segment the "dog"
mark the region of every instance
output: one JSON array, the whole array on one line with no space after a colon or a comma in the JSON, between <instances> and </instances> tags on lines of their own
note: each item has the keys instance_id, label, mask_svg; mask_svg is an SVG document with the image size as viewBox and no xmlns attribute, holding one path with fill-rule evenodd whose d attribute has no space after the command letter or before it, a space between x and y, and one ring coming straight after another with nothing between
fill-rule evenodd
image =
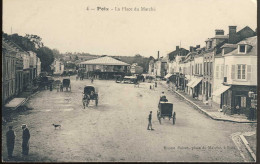
<instances>
[{"instance_id":1,"label":"dog","mask_svg":"<svg viewBox=\"0 0 260 164\"><path fill-rule=\"evenodd\" d=\"M55 131L58 126L60 130L61 126L62 125L55 124L51 124L55 127Z\"/></svg>"}]
</instances>

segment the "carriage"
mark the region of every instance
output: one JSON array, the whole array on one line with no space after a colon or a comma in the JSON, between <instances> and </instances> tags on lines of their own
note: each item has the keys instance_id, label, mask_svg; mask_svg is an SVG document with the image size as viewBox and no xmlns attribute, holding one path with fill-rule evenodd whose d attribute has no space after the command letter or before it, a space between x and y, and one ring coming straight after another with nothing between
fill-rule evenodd
<instances>
[{"instance_id":1,"label":"carriage","mask_svg":"<svg viewBox=\"0 0 260 164\"><path fill-rule=\"evenodd\" d=\"M68 91L68 87L71 92L71 88L70 79L63 79L62 87L64 88L65 86L66 90L67 91Z\"/></svg>"},{"instance_id":2,"label":"carriage","mask_svg":"<svg viewBox=\"0 0 260 164\"><path fill-rule=\"evenodd\" d=\"M83 97L82 99L84 110L86 106L88 107L90 100L95 100L95 104L97 107L98 103L98 95L97 90L94 90L96 89L92 86L88 86L84 87Z\"/></svg>"},{"instance_id":3,"label":"carriage","mask_svg":"<svg viewBox=\"0 0 260 164\"><path fill-rule=\"evenodd\" d=\"M173 104L167 101L160 101L158 106L157 117L159 121L160 125L161 123L161 118L165 119L165 117L168 117L170 121L172 118L173 125L175 124L176 120L176 114L177 113L173 112Z\"/></svg>"}]
</instances>

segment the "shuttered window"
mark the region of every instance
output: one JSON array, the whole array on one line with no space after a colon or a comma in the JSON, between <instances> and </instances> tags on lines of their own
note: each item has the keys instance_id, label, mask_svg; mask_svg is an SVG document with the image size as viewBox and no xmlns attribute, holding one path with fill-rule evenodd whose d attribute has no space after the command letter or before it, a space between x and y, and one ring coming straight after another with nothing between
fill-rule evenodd
<instances>
[{"instance_id":1,"label":"shuttered window","mask_svg":"<svg viewBox=\"0 0 260 164\"><path fill-rule=\"evenodd\" d=\"M216 66L216 79L220 78L219 77L219 66Z\"/></svg>"},{"instance_id":2,"label":"shuttered window","mask_svg":"<svg viewBox=\"0 0 260 164\"><path fill-rule=\"evenodd\" d=\"M231 70L231 79L235 79L235 65L232 65Z\"/></svg>"},{"instance_id":3,"label":"shuttered window","mask_svg":"<svg viewBox=\"0 0 260 164\"><path fill-rule=\"evenodd\" d=\"M251 74L252 70L251 69L251 65L247 65L247 80L250 81L251 79Z\"/></svg>"},{"instance_id":4,"label":"shuttered window","mask_svg":"<svg viewBox=\"0 0 260 164\"><path fill-rule=\"evenodd\" d=\"M242 64L244 65L240 64L238 64L237 67L237 79L246 79L246 65ZM233 66L232 67L233 69Z\"/></svg>"}]
</instances>

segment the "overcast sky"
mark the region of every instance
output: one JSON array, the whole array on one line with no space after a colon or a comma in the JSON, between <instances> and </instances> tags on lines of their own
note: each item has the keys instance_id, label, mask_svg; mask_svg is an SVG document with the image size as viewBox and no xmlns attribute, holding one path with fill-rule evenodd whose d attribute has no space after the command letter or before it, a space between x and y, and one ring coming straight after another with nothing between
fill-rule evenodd
<instances>
[{"instance_id":1,"label":"overcast sky","mask_svg":"<svg viewBox=\"0 0 260 164\"><path fill-rule=\"evenodd\" d=\"M155 0L3 0L3 31L10 34L12 29L12 33L17 33L24 36L26 33L39 35L46 46L57 49L61 52L86 52L99 55L119 55L132 56L136 54L140 54L147 57L152 56L156 57L158 49L163 56L172 51L181 43L181 47L188 48L199 44L203 47L207 38L214 36L215 29L223 29L228 35L228 25L236 25L238 30L246 26L248 26L255 30L257 26L257 7L256 0ZM120 8L125 7L131 8L152 7L157 11L114 11L116 7ZM95 9L98 7L107 7L111 11L98 11L94 10L86 11L87 7Z\"/></svg>"}]
</instances>

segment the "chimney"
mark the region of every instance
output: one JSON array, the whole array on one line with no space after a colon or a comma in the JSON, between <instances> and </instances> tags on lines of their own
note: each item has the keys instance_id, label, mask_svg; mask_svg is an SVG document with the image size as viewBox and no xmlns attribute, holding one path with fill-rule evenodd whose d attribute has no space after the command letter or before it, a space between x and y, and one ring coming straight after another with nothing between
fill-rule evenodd
<instances>
[{"instance_id":1,"label":"chimney","mask_svg":"<svg viewBox=\"0 0 260 164\"><path fill-rule=\"evenodd\" d=\"M176 46L176 51L179 51L179 46Z\"/></svg>"},{"instance_id":2,"label":"chimney","mask_svg":"<svg viewBox=\"0 0 260 164\"><path fill-rule=\"evenodd\" d=\"M190 52L193 52L193 46L190 46Z\"/></svg>"},{"instance_id":3,"label":"chimney","mask_svg":"<svg viewBox=\"0 0 260 164\"><path fill-rule=\"evenodd\" d=\"M232 44L236 43L237 40L236 31L237 26L229 26L229 36L228 43L232 43Z\"/></svg>"},{"instance_id":4,"label":"chimney","mask_svg":"<svg viewBox=\"0 0 260 164\"><path fill-rule=\"evenodd\" d=\"M236 32L236 30L237 26L229 26L229 36L231 34L235 34Z\"/></svg>"},{"instance_id":5,"label":"chimney","mask_svg":"<svg viewBox=\"0 0 260 164\"><path fill-rule=\"evenodd\" d=\"M159 54L159 50L158 52L158 60L160 56Z\"/></svg>"},{"instance_id":6,"label":"chimney","mask_svg":"<svg viewBox=\"0 0 260 164\"><path fill-rule=\"evenodd\" d=\"M224 30L220 29L216 29L215 32L215 36L220 35L224 35Z\"/></svg>"}]
</instances>

